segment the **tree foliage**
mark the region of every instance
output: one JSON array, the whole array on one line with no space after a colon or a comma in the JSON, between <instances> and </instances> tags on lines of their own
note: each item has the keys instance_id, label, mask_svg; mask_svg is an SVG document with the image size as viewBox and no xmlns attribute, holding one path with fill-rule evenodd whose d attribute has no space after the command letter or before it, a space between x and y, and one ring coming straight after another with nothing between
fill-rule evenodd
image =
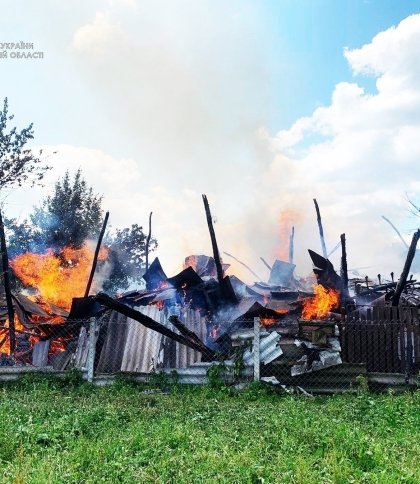
<instances>
[{"instance_id":1,"label":"tree foliage","mask_svg":"<svg viewBox=\"0 0 420 484\"><path fill-rule=\"evenodd\" d=\"M101 196L94 194L92 187L88 187L79 168L72 180L68 171L65 173L64 177L56 182L53 195L46 197L40 207L36 207L30 217L35 231L35 242L43 246L59 249L69 245L77 248L81 247L86 239L97 237L101 228L102 212L101 204L103 200Z\"/></svg>"},{"instance_id":2,"label":"tree foliage","mask_svg":"<svg viewBox=\"0 0 420 484\"><path fill-rule=\"evenodd\" d=\"M116 229L115 233L107 235L106 242L109 247L109 255L108 260L111 264L112 269L109 278L104 282L103 287L105 291L112 292L122 289L126 289L133 283L139 282L140 278L144 271L146 247L146 236L143 231L143 228L137 224L133 224L130 228ZM155 250L157 246L156 240L152 239L149 246L149 250Z\"/></svg>"},{"instance_id":3,"label":"tree foliage","mask_svg":"<svg viewBox=\"0 0 420 484\"><path fill-rule=\"evenodd\" d=\"M28 251L37 252L44 252L48 247L57 252L65 246L81 247L86 240L97 240L102 224L103 213L102 206L102 196L94 193L93 188L88 186L79 169L72 178L67 171L63 178L56 182L53 194L46 197L40 205L35 208L29 219L19 223L16 219L7 220L5 224L8 230L8 240L9 254L11 258ZM143 228L136 223L129 227L108 232L103 242L108 248L108 258L105 264L108 270L103 282L103 289L108 292L114 292L127 289L130 285L139 283L144 272L146 243L146 236L143 232ZM157 246L156 240L151 239L149 250L154 250Z\"/></svg>"},{"instance_id":4,"label":"tree foliage","mask_svg":"<svg viewBox=\"0 0 420 484\"><path fill-rule=\"evenodd\" d=\"M30 182L32 186L41 182L45 173L50 167L42 165L43 160L39 157L43 154L41 149L37 155L30 149L26 147L29 140L33 139L33 123L20 131L15 127L8 130L8 123L13 120L14 115L8 115L8 101L5 97L3 109L0 113L0 189L9 188L13 186L22 186L25 182Z\"/></svg>"}]
</instances>

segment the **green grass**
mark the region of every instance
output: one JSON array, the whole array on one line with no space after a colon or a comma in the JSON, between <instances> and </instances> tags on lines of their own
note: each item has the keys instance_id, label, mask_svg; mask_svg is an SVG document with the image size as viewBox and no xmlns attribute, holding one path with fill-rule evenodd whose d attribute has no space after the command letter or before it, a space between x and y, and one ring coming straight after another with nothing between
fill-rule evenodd
<instances>
[{"instance_id":1,"label":"green grass","mask_svg":"<svg viewBox=\"0 0 420 484\"><path fill-rule=\"evenodd\" d=\"M420 393L397 395L362 395L307 398L277 395L258 387L237 395L225 388L218 390L207 388L173 389L170 394L143 394L141 388L121 382L113 387L94 388L86 384L78 385L76 381L67 386L49 379L41 381L30 379L21 383L0 387L0 482L32 483L161 482L185 483L214 482L245 483L346 483L357 482L375 483L420 482Z\"/></svg>"}]
</instances>

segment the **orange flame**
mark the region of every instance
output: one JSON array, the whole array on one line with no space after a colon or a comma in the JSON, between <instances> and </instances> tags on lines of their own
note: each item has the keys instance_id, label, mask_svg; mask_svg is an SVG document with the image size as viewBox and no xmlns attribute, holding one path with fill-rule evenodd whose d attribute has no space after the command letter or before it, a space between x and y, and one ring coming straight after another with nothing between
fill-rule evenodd
<instances>
[{"instance_id":1,"label":"orange flame","mask_svg":"<svg viewBox=\"0 0 420 484\"><path fill-rule=\"evenodd\" d=\"M303 301L303 308L302 317L305 319L323 319L333 308L337 307L339 303L340 295L338 291L332 289L328 289L319 284L314 287L314 297Z\"/></svg>"},{"instance_id":2,"label":"orange flame","mask_svg":"<svg viewBox=\"0 0 420 484\"><path fill-rule=\"evenodd\" d=\"M71 302L73 297L80 297L84 294L94 255L94 250L85 244L79 249L69 247L65 247L58 253L54 253L52 249L48 249L44 254L38 254L29 252L16 257L10 263L17 277L24 283L37 289L42 299L68 310L70 309ZM108 255L108 248L101 248L99 255L99 260L105 260ZM93 282L93 290L95 290L95 279Z\"/></svg>"},{"instance_id":3,"label":"orange flame","mask_svg":"<svg viewBox=\"0 0 420 484\"><path fill-rule=\"evenodd\" d=\"M10 354L10 350L9 329L9 320L6 320L6 321L0 330L0 353ZM15 313L14 320L15 331L20 331L24 330L24 329L18 318L16 314Z\"/></svg>"}]
</instances>

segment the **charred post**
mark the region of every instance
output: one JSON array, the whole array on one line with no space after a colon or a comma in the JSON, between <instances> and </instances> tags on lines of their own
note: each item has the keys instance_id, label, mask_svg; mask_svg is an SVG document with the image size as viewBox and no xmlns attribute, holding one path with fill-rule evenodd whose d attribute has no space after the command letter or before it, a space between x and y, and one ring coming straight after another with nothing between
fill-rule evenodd
<instances>
[{"instance_id":1,"label":"charred post","mask_svg":"<svg viewBox=\"0 0 420 484\"><path fill-rule=\"evenodd\" d=\"M169 321L177 328L179 332L194 343L199 345L203 345L203 343L199 337L192 331L186 327L178 317L174 315L173 315L169 317Z\"/></svg>"},{"instance_id":2,"label":"charred post","mask_svg":"<svg viewBox=\"0 0 420 484\"><path fill-rule=\"evenodd\" d=\"M341 262L341 275L343 282L343 287L346 292L348 292L348 271L347 260L346 245L346 241L345 234L341 234L340 238L341 242L342 253Z\"/></svg>"},{"instance_id":3,"label":"charred post","mask_svg":"<svg viewBox=\"0 0 420 484\"><path fill-rule=\"evenodd\" d=\"M108 221L109 216L109 212L106 212L102 228L100 233L95 251L92 267L89 277L84 297L88 297L91 287L96 268L99 253L102 242L103 237L105 232Z\"/></svg>"},{"instance_id":4,"label":"charred post","mask_svg":"<svg viewBox=\"0 0 420 484\"><path fill-rule=\"evenodd\" d=\"M182 335L176 333L162 324L157 322L151 318L103 293L99 293L94 299L106 307L135 320L142 324L146 327L172 339L173 340L190 347L195 350L205 354L210 357L215 356L215 352L208 347L202 342L197 339L193 340Z\"/></svg>"},{"instance_id":5,"label":"charred post","mask_svg":"<svg viewBox=\"0 0 420 484\"><path fill-rule=\"evenodd\" d=\"M207 197L204 193L202 196L206 214L207 222L210 234L214 258L217 272L217 276L219 284L223 286L223 271L218 248L214 229L213 222Z\"/></svg>"},{"instance_id":6,"label":"charred post","mask_svg":"<svg viewBox=\"0 0 420 484\"><path fill-rule=\"evenodd\" d=\"M321 217L319 207L316 199L315 198L313 199L316 211L320 237L323 255L326 259L328 258L326 246L325 242L323 229Z\"/></svg>"},{"instance_id":7,"label":"charred post","mask_svg":"<svg viewBox=\"0 0 420 484\"><path fill-rule=\"evenodd\" d=\"M146 240L145 255L145 265L146 273L149 267L149 248L151 236L151 228L152 216L152 212L150 212L149 217L149 230L148 235Z\"/></svg>"},{"instance_id":8,"label":"charred post","mask_svg":"<svg viewBox=\"0 0 420 484\"><path fill-rule=\"evenodd\" d=\"M294 254L294 225L292 228L290 237L289 242L289 263L293 264Z\"/></svg>"},{"instance_id":9,"label":"charred post","mask_svg":"<svg viewBox=\"0 0 420 484\"><path fill-rule=\"evenodd\" d=\"M9 265L7 249L3 221L1 211L0 212L0 245L2 257L2 270L5 292L8 313L9 329L10 351L11 355L15 351L16 341L15 336L14 313L13 303L10 285L9 269Z\"/></svg>"},{"instance_id":10,"label":"charred post","mask_svg":"<svg viewBox=\"0 0 420 484\"><path fill-rule=\"evenodd\" d=\"M413 260L416 252L416 248L418 241L420 237L420 229L418 229L413 235L403 270L396 287L395 292L392 298L392 306L397 306L402 292L406 284L409 273L411 266Z\"/></svg>"},{"instance_id":11,"label":"charred post","mask_svg":"<svg viewBox=\"0 0 420 484\"><path fill-rule=\"evenodd\" d=\"M225 302L236 304L238 302L232 287L228 278L224 278L223 270L216 238L211 214L209 204L207 198L204 193L202 196L206 214L207 222L209 230L210 235L217 274L217 278L219 283L222 296Z\"/></svg>"}]
</instances>

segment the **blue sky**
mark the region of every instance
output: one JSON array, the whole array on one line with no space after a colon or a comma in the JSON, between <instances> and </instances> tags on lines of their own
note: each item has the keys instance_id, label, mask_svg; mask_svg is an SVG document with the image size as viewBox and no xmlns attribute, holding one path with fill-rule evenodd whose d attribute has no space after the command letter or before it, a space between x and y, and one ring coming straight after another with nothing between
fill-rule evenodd
<instances>
[{"instance_id":1,"label":"blue sky","mask_svg":"<svg viewBox=\"0 0 420 484\"><path fill-rule=\"evenodd\" d=\"M420 1L372 0L290 0L242 1L229 2L234 6L229 12L244 14L243 35L255 41L259 55L263 56L267 86L268 107L264 112L264 124L273 131L285 128L298 118L308 114L318 105L326 104L330 101L332 88L339 81L352 79L352 74L343 55L344 47L355 48L369 41L376 33L398 23L407 16L420 11ZM44 2L3 0L0 28L4 39L29 39L45 52L45 59L40 63L10 63L0 65L1 72L0 87L3 96L8 96L17 120L34 120L38 140L43 143L77 143L87 146L115 149L98 135L89 132L93 125L100 131L106 130L102 100L97 100L93 88L82 78L69 47L74 33L80 25L90 21L96 9L100 9L101 1ZM214 21L224 15L223 1L200 2L207 5L207 9L214 12ZM362 76L357 81L371 91L375 89L374 80ZM189 2L181 2L187 11ZM253 101L258 104L258 97Z\"/></svg>"},{"instance_id":2,"label":"blue sky","mask_svg":"<svg viewBox=\"0 0 420 484\"><path fill-rule=\"evenodd\" d=\"M250 262L279 256L291 223L296 224L297 257L304 273L308 265L306 249L319 244L313 218L312 197L318 197L326 222L327 239L333 247L344 230L353 244L354 266L374 265L397 271L404 254L379 215L389 215L409 239L414 221L407 216L406 192L415 198L420 188L416 142L420 129L418 98L420 75L416 67L419 43L420 17L409 17L420 12L420 1L360 1L326 0L301 1L141 0L47 0L43 2L3 0L0 26L3 42L26 41L45 53L43 60L0 59L0 94L7 97L19 127L34 121L36 145L59 153L48 158L53 167L42 190L22 190L7 194L6 211L22 219L67 169L73 171L81 167L89 182L102 194L114 227L146 222L148 211L154 210L161 257L170 269L176 270L184 257L194 252L209 252L207 232L202 220L201 193L207 193L218 221L217 231L224 249ZM366 250L363 235L372 228L376 242L385 246L379 257L373 249Z\"/></svg>"}]
</instances>

